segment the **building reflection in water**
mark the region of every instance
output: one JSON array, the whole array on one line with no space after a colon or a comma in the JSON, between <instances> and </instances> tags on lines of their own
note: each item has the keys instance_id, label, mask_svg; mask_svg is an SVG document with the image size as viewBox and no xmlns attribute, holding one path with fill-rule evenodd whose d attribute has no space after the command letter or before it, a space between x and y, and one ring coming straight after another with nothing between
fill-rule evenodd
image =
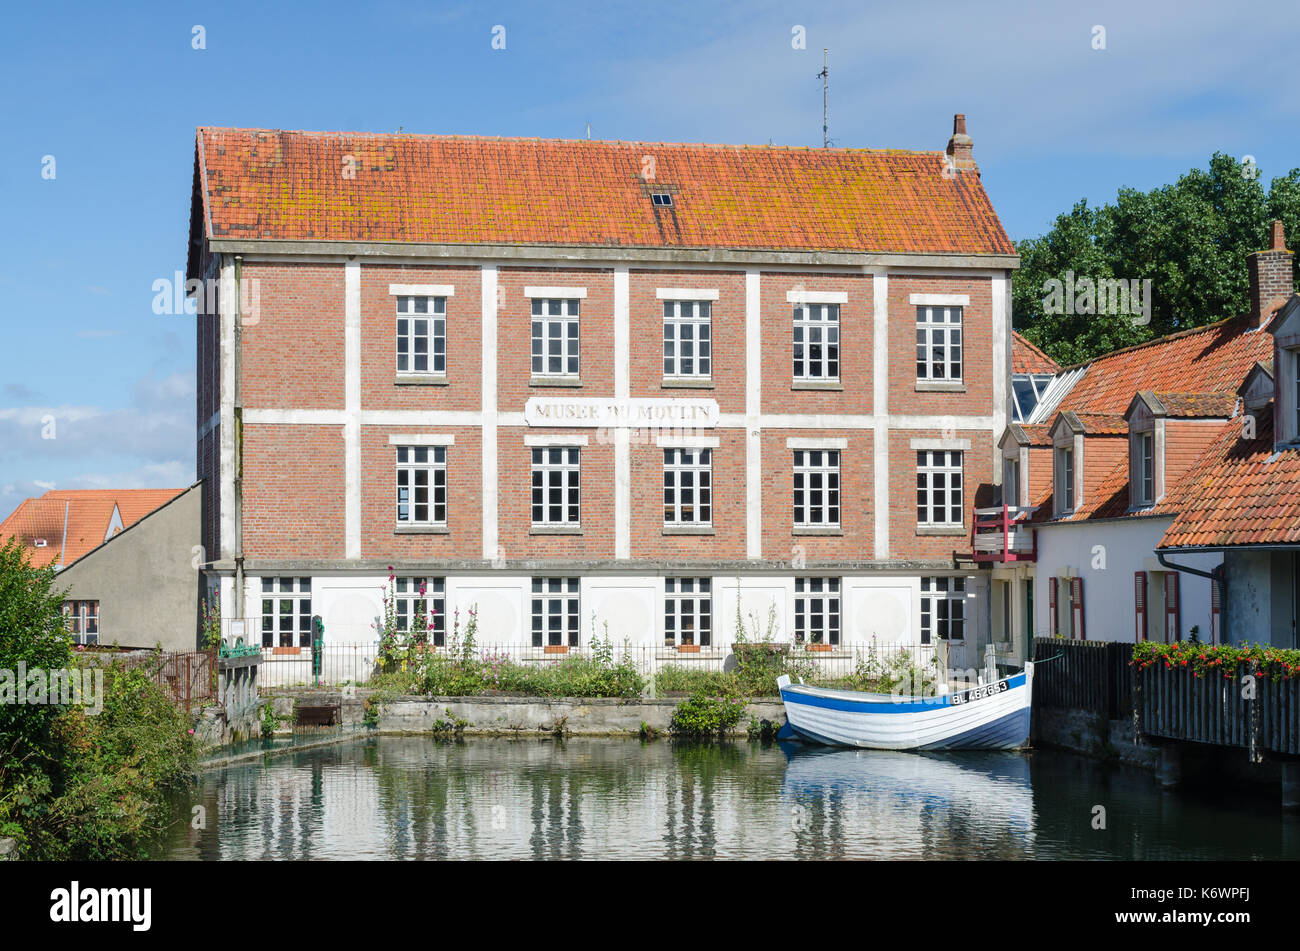
<instances>
[{"instance_id":1,"label":"building reflection in water","mask_svg":"<svg viewBox=\"0 0 1300 951\"><path fill-rule=\"evenodd\" d=\"M479 739L457 742L410 736L360 740L205 773L196 787L176 796L176 820L157 854L176 859L223 860L310 859L550 859L651 858L682 860L727 858L876 859L1300 857L1300 829L1267 811L1245 806L1229 815L1193 798L1162 795L1148 776L1109 770L1100 764L1065 755L975 754L937 756L845 750L792 749L744 743L571 739ZM1094 804L1108 804L1107 830L1091 828ZM207 810L207 829L194 830L189 823L195 804Z\"/></svg>"}]
</instances>

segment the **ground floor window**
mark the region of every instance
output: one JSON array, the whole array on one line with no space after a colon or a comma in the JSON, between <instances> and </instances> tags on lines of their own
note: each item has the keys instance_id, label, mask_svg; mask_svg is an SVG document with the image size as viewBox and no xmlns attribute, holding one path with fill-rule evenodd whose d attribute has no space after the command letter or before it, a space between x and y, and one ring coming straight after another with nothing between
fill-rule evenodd
<instances>
[{"instance_id":1,"label":"ground floor window","mask_svg":"<svg viewBox=\"0 0 1300 951\"><path fill-rule=\"evenodd\" d=\"M97 644L99 640L99 602L95 600L81 600L77 601L64 601L63 610L68 629L73 634L76 644Z\"/></svg>"},{"instance_id":2,"label":"ground floor window","mask_svg":"<svg viewBox=\"0 0 1300 951\"><path fill-rule=\"evenodd\" d=\"M665 582L666 589L665 612L665 643L672 644L711 646L711 578L667 578Z\"/></svg>"},{"instance_id":3,"label":"ground floor window","mask_svg":"<svg viewBox=\"0 0 1300 951\"><path fill-rule=\"evenodd\" d=\"M417 629L419 618L424 618L424 627L431 642L437 646L444 646L446 633L445 578L397 577L393 584L394 611L398 630L403 633Z\"/></svg>"},{"instance_id":4,"label":"ground floor window","mask_svg":"<svg viewBox=\"0 0 1300 951\"><path fill-rule=\"evenodd\" d=\"M965 577L922 577L921 582L921 644L932 644L936 639L951 640L964 640L965 628Z\"/></svg>"},{"instance_id":5,"label":"ground floor window","mask_svg":"<svg viewBox=\"0 0 1300 951\"><path fill-rule=\"evenodd\" d=\"M840 644L840 578L797 578L795 582L795 638L798 643L836 645Z\"/></svg>"},{"instance_id":6,"label":"ground floor window","mask_svg":"<svg viewBox=\"0 0 1300 951\"><path fill-rule=\"evenodd\" d=\"M263 647L310 647L312 636L311 578L271 577L262 579L262 605L261 618Z\"/></svg>"},{"instance_id":7,"label":"ground floor window","mask_svg":"<svg viewBox=\"0 0 1300 951\"><path fill-rule=\"evenodd\" d=\"M575 648L579 643L580 606L578 578L551 577L532 579L532 642L534 647L566 645Z\"/></svg>"}]
</instances>

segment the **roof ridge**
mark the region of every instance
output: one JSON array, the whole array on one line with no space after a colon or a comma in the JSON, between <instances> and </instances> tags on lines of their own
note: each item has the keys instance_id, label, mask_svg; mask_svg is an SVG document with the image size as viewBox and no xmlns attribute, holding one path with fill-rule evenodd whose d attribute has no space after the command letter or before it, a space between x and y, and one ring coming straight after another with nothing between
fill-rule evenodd
<instances>
[{"instance_id":1,"label":"roof ridge","mask_svg":"<svg viewBox=\"0 0 1300 951\"><path fill-rule=\"evenodd\" d=\"M205 132L248 133L275 135L293 135L317 138L385 138L435 140L455 140L497 142L521 142L570 143L579 145L634 146L651 146L665 148L694 148L805 151L819 153L858 153L940 156L947 154L943 149L920 150L916 149L878 148L861 146L825 147L810 145L785 145L754 143L683 142L671 142L628 139L596 139L530 136L496 136L467 133L438 133L335 131L260 128L254 127L197 126L196 133L201 141Z\"/></svg>"},{"instance_id":2,"label":"roof ridge","mask_svg":"<svg viewBox=\"0 0 1300 951\"><path fill-rule=\"evenodd\" d=\"M1207 324L1181 330L1153 339L1102 354L1085 361L1062 367L1060 373L1091 366L1101 361L1124 354L1218 328L1237 321L1246 321L1250 319L1248 315L1241 315L1234 317L1226 318ZM1260 326L1260 330L1266 329Z\"/></svg>"}]
</instances>

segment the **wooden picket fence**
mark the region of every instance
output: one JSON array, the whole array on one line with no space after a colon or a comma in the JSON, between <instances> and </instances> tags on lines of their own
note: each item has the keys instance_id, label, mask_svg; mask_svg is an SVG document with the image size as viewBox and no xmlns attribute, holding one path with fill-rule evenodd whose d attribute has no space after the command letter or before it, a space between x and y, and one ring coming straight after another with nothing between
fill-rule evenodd
<instances>
[{"instance_id":1,"label":"wooden picket fence","mask_svg":"<svg viewBox=\"0 0 1300 951\"><path fill-rule=\"evenodd\" d=\"M1262 677L1249 665L1243 665L1230 677L1215 675L1196 677L1188 668L1167 668L1160 662L1135 672L1136 727L1143 736L1246 748L1254 758L1263 752L1300 756L1300 680L1279 681Z\"/></svg>"},{"instance_id":2,"label":"wooden picket fence","mask_svg":"<svg viewBox=\"0 0 1300 951\"><path fill-rule=\"evenodd\" d=\"M1048 637L1036 637L1034 641L1034 660L1037 665L1034 672L1033 703L1035 707L1070 709L1105 715L1109 720L1131 716L1133 708L1132 669L1129 665L1133 644L1100 641L1070 640Z\"/></svg>"}]
</instances>

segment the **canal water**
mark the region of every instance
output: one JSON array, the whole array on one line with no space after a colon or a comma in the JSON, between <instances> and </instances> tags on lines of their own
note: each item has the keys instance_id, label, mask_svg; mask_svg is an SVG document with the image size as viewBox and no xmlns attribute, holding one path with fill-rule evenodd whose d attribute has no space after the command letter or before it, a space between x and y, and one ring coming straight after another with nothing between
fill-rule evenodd
<instances>
[{"instance_id":1,"label":"canal water","mask_svg":"<svg viewBox=\"0 0 1300 951\"><path fill-rule=\"evenodd\" d=\"M1282 816L1276 789L1236 800L1194 791L1162 792L1148 774L1051 751L933 755L792 748L748 742L696 744L666 740L474 738L458 742L421 737L364 738L204 772L194 787L174 797L175 820L154 855L172 860L355 859L1300 859L1300 822Z\"/></svg>"}]
</instances>

